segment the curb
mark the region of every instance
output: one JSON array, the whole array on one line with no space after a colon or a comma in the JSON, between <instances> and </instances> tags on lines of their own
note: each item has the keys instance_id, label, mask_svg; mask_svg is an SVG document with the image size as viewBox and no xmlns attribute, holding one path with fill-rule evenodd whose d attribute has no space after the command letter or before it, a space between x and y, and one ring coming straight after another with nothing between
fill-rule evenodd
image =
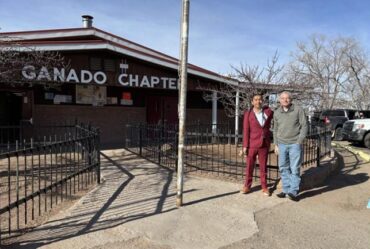
<instances>
[{"instance_id":1,"label":"curb","mask_svg":"<svg viewBox=\"0 0 370 249\"><path fill-rule=\"evenodd\" d=\"M351 146L338 144L333 142L331 143L333 147L340 147L346 149L351 152L357 155L363 159L364 161L369 162L370 162L370 155L362 151L358 150L357 150Z\"/></svg>"},{"instance_id":2,"label":"curb","mask_svg":"<svg viewBox=\"0 0 370 249\"><path fill-rule=\"evenodd\" d=\"M301 176L300 191L304 191L312 189L321 186L329 176L338 171L341 166L337 155L335 155L331 157L326 157L322 159L319 167L312 167L304 171ZM282 190L282 184L280 180L279 181L276 188L279 190Z\"/></svg>"},{"instance_id":3,"label":"curb","mask_svg":"<svg viewBox=\"0 0 370 249\"><path fill-rule=\"evenodd\" d=\"M335 157L327 157L321 160L321 166L317 167L313 167L305 171L301 176L300 192L301 191L303 191L312 189L316 187L318 187L324 183L326 179L340 168L339 160L338 160L337 156L333 156Z\"/></svg>"}]
</instances>

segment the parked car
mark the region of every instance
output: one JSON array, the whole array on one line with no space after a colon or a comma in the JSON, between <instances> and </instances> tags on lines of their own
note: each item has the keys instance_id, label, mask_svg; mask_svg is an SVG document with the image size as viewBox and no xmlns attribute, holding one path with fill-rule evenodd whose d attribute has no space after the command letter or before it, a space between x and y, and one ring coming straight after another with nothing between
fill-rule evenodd
<instances>
[{"instance_id":1,"label":"parked car","mask_svg":"<svg viewBox=\"0 0 370 249\"><path fill-rule=\"evenodd\" d=\"M337 141L343 140L343 125L346 121L360 118L360 113L362 113L363 114L365 118L370 118L370 111L362 111L350 109L334 109L330 110L324 110L320 112L315 112L313 116L313 122L316 122L316 124L329 126L332 132L332 138L335 140L339 140Z\"/></svg>"},{"instance_id":2,"label":"parked car","mask_svg":"<svg viewBox=\"0 0 370 249\"><path fill-rule=\"evenodd\" d=\"M358 119L354 120L346 121L343 126L343 130L342 134L344 138L345 139L349 141L354 142L360 143L365 146L365 147L370 148L370 118L365 118L367 119Z\"/></svg>"}]
</instances>

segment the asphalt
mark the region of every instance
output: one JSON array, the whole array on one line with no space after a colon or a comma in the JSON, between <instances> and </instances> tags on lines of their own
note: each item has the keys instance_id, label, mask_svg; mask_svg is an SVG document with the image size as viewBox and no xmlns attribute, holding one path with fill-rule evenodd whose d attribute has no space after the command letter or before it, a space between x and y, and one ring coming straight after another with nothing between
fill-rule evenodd
<instances>
[{"instance_id":1,"label":"asphalt","mask_svg":"<svg viewBox=\"0 0 370 249\"><path fill-rule=\"evenodd\" d=\"M283 203L270 209L266 209L256 213L255 215L259 230L260 231L251 237L222 248L225 249L250 249L255 248L261 249L274 248L279 249L308 248L316 249L321 248L345 249L349 248L354 249L368 249L370 246L370 210L366 207L370 197L369 191L370 187L369 175L370 173L370 163L364 161L356 154L343 148L336 148L338 154L339 160L343 162L342 166L337 174L333 175L317 187L306 191L301 194L301 199L295 206L288 203Z\"/></svg>"},{"instance_id":2,"label":"asphalt","mask_svg":"<svg viewBox=\"0 0 370 249\"><path fill-rule=\"evenodd\" d=\"M266 198L259 189L247 195L241 195L239 191L241 184L191 176L185 178L184 191L184 206L179 209L175 207L176 197L176 178L173 172L139 158L124 150L103 151L102 166L103 183L91 191L72 207L51 218L47 223L20 237L9 248L135 248L173 249L198 248L227 248L231 249L256 248L367 248L370 243L370 210L366 209L370 186L369 180L370 166L357 155L338 146L337 160L330 158L324 161L321 167L305 173L306 190L301 194L301 200L297 202L278 198L274 195Z\"/></svg>"},{"instance_id":3,"label":"asphalt","mask_svg":"<svg viewBox=\"0 0 370 249\"><path fill-rule=\"evenodd\" d=\"M335 147L339 147L344 148L359 156L362 160L366 162L370 162L370 149L369 149L358 144L356 144L344 141L340 141L342 142L332 142L332 146Z\"/></svg>"}]
</instances>

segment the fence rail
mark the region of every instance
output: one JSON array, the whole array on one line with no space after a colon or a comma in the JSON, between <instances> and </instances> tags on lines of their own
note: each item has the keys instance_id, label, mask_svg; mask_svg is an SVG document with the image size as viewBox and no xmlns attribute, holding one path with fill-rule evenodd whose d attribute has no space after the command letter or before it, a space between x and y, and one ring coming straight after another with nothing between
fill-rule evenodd
<instances>
[{"instance_id":1,"label":"fence rail","mask_svg":"<svg viewBox=\"0 0 370 249\"><path fill-rule=\"evenodd\" d=\"M1 136L0 167L0 242L4 242L8 238L18 235L30 226L30 222L41 217L64 200L72 199L81 190L86 189L95 182L100 183L100 139L99 130L90 126L75 123L66 125L55 125L35 127L0 127L0 134L6 134L5 130L14 129L20 133L8 140Z\"/></svg>"},{"instance_id":2,"label":"fence rail","mask_svg":"<svg viewBox=\"0 0 370 249\"><path fill-rule=\"evenodd\" d=\"M186 172L194 172L215 175L219 177L239 180L243 178L245 174L245 157L240 155L242 143L242 134L235 135L230 125L216 125L218 126L196 124L187 126L185 137L185 154L184 163L186 166ZM177 162L177 147L178 131L177 126L159 125L149 125L145 124L135 125L126 125L125 148L157 164L176 170ZM305 167L320 166L320 159L330 154L331 147L331 135L330 130L325 127L310 126L308 133L303 145L304 156L302 166ZM269 184L276 181L279 177L278 166L278 158L273 152L273 148L271 145L267 165L267 176ZM259 179L258 163L253 176Z\"/></svg>"}]
</instances>

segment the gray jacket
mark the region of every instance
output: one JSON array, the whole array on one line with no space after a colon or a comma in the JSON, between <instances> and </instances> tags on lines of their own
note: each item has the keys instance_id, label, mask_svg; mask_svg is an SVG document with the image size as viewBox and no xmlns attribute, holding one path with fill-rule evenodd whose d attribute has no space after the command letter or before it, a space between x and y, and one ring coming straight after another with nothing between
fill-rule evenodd
<instances>
[{"instance_id":1,"label":"gray jacket","mask_svg":"<svg viewBox=\"0 0 370 249\"><path fill-rule=\"evenodd\" d=\"M308 129L306 116L302 108L293 104L292 104L286 113L281 106L274 112L274 116L273 121L274 121L273 128L274 144L302 144L307 134Z\"/></svg>"}]
</instances>

